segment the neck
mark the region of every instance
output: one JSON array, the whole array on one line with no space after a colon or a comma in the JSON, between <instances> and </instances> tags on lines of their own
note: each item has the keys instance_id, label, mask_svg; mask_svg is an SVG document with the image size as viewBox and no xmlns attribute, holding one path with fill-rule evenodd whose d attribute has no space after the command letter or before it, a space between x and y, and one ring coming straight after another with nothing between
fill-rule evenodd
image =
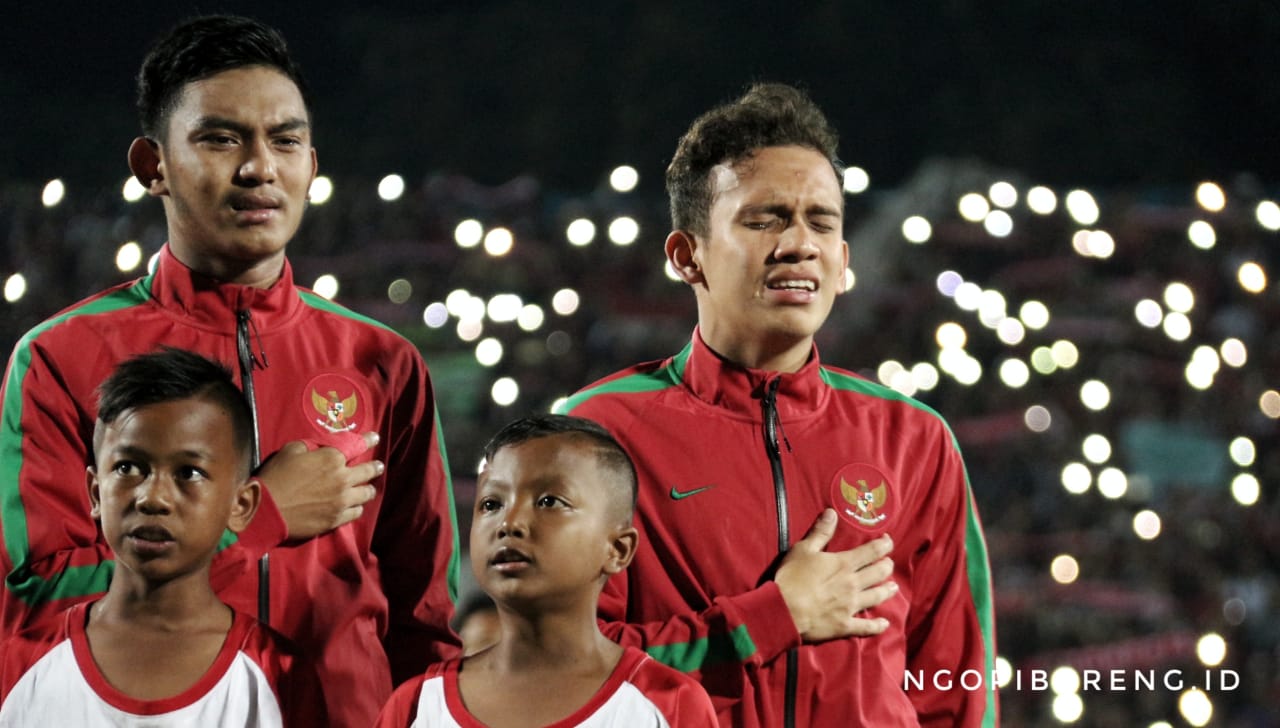
<instances>
[{"instance_id":1,"label":"neck","mask_svg":"<svg viewBox=\"0 0 1280 728\"><path fill-rule=\"evenodd\" d=\"M134 624L150 624L162 629L176 627L206 620L224 618L230 609L219 600L209 583L208 569L198 570L194 573L161 582L150 581L118 562L107 592L94 608L97 619L108 621L127 621Z\"/></svg>"},{"instance_id":2,"label":"neck","mask_svg":"<svg viewBox=\"0 0 1280 728\"><path fill-rule=\"evenodd\" d=\"M490 651L494 666L501 669L514 671L590 665L594 661L616 661L616 655L621 648L602 634L597 627L594 600L589 609L555 613L519 614L499 604L501 639Z\"/></svg>"},{"instance_id":3,"label":"neck","mask_svg":"<svg viewBox=\"0 0 1280 728\"><path fill-rule=\"evenodd\" d=\"M801 337L778 336L765 340L740 340L717 329L700 327L699 331L704 343L721 358L746 368L772 372L793 373L799 370L809 361L813 347L813 336Z\"/></svg>"},{"instance_id":4,"label":"neck","mask_svg":"<svg viewBox=\"0 0 1280 728\"><path fill-rule=\"evenodd\" d=\"M284 250L265 259L243 261L199 254L180 244L174 244L171 240L170 249L176 259L192 270L221 282L262 289L270 288L280 279L284 267L285 255Z\"/></svg>"}]
</instances>

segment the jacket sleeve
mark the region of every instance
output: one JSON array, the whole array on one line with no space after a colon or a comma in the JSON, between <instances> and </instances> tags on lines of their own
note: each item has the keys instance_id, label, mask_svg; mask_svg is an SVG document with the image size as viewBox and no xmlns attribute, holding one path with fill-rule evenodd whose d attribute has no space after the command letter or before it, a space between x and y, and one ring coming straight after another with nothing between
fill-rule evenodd
<instances>
[{"instance_id":1,"label":"jacket sleeve","mask_svg":"<svg viewBox=\"0 0 1280 728\"><path fill-rule=\"evenodd\" d=\"M105 591L114 567L113 556L90 512L85 468L92 462L92 440L99 373L108 370L100 362L116 360L111 349L86 337L63 357L56 343L49 345L29 334L14 348L0 390L0 553L5 585L0 600L0 625L7 634L38 622L68 606ZM284 539L283 520L274 531L268 515L256 517L245 539L230 541L213 560L210 577L215 589L239 575L268 547Z\"/></svg>"},{"instance_id":2,"label":"jacket sleeve","mask_svg":"<svg viewBox=\"0 0 1280 728\"><path fill-rule=\"evenodd\" d=\"M381 437L389 443L384 495L371 547L379 559L383 590L389 602L389 623L384 643L395 686L424 671L428 664L459 655L461 643L449 626L457 596L459 550L452 484L439 419L426 367L414 349L404 365L408 372Z\"/></svg>"},{"instance_id":3,"label":"jacket sleeve","mask_svg":"<svg viewBox=\"0 0 1280 728\"><path fill-rule=\"evenodd\" d=\"M686 673L697 673L706 668L727 662L762 665L802 642L778 587L771 581L742 594L726 597L717 597L708 609L677 614L665 620L639 623L627 623L627 591L630 587L625 570L611 579L606 585L599 602L601 629L607 636L625 646L633 646L644 650L660 662Z\"/></svg>"},{"instance_id":4,"label":"jacket sleeve","mask_svg":"<svg viewBox=\"0 0 1280 728\"><path fill-rule=\"evenodd\" d=\"M907 670L912 674L925 676L925 685L932 685L937 674L949 675L953 690L909 690L922 726L991 726L998 725L993 671L995 657L993 603L986 549L961 455L949 431L944 431L939 464L932 474L931 511L925 520L931 544L915 565L912 601L907 622ZM981 676L981 680L961 677L966 674ZM962 682L977 689L963 689Z\"/></svg>"}]
</instances>

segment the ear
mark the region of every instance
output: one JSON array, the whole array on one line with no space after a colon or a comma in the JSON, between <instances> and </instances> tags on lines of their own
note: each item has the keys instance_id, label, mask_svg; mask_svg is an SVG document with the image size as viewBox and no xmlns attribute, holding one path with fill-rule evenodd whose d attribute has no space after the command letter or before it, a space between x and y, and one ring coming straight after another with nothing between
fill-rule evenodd
<instances>
[{"instance_id":1,"label":"ear","mask_svg":"<svg viewBox=\"0 0 1280 728\"><path fill-rule=\"evenodd\" d=\"M633 527L628 526L617 529L612 535L609 546L610 552L602 571L606 576L612 576L624 570L634 558L638 542L638 531Z\"/></svg>"},{"instance_id":2,"label":"ear","mask_svg":"<svg viewBox=\"0 0 1280 728\"><path fill-rule=\"evenodd\" d=\"M703 283L705 279L697 259L698 241L690 231L676 230L670 233L666 239L664 248L669 265L683 281L690 285L697 285Z\"/></svg>"},{"instance_id":3,"label":"ear","mask_svg":"<svg viewBox=\"0 0 1280 728\"><path fill-rule=\"evenodd\" d=\"M310 202L310 186L317 176L318 170L318 158L316 150L313 146L310 151L311 161L311 171L308 183L308 190L305 196L306 201Z\"/></svg>"},{"instance_id":4,"label":"ear","mask_svg":"<svg viewBox=\"0 0 1280 728\"><path fill-rule=\"evenodd\" d=\"M842 271L849 269L849 247L847 241L842 241L841 247L842 253L842 265L841 269ZM846 292L844 276L843 271L842 275L841 284L837 294L842 294Z\"/></svg>"},{"instance_id":5,"label":"ear","mask_svg":"<svg viewBox=\"0 0 1280 728\"><path fill-rule=\"evenodd\" d=\"M239 533L245 530L252 520L260 504L262 495L262 486L258 478L250 478L242 484L236 492L227 526L233 533Z\"/></svg>"},{"instance_id":6,"label":"ear","mask_svg":"<svg viewBox=\"0 0 1280 728\"><path fill-rule=\"evenodd\" d=\"M136 137L128 149L128 161L131 172L152 196L163 196L168 194L167 186L164 176L162 153L159 143L149 138L143 137Z\"/></svg>"},{"instance_id":7,"label":"ear","mask_svg":"<svg viewBox=\"0 0 1280 728\"><path fill-rule=\"evenodd\" d=\"M95 520L100 518L101 514L100 488L95 467L91 465L86 468L86 483L91 509L90 514Z\"/></svg>"}]
</instances>

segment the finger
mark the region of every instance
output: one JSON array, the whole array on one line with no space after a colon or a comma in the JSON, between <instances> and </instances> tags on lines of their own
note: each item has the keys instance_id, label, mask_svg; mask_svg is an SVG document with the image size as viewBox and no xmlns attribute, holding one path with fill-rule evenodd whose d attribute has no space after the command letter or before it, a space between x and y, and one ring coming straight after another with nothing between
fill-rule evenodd
<instances>
[{"instance_id":1,"label":"finger","mask_svg":"<svg viewBox=\"0 0 1280 728\"><path fill-rule=\"evenodd\" d=\"M896 582L890 581L880 585L860 591L854 600L854 614L881 605L898 593L899 588Z\"/></svg>"},{"instance_id":2,"label":"finger","mask_svg":"<svg viewBox=\"0 0 1280 728\"><path fill-rule=\"evenodd\" d=\"M306 440L295 440L289 442L282 446L278 452L288 455L294 455L302 453L312 449Z\"/></svg>"},{"instance_id":3,"label":"finger","mask_svg":"<svg viewBox=\"0 0 1280 728\"><path fill-rule=\"evenodd\" d=\"M376 488L371 485L366 484L347 489L344 493L343 498L344 505L349 508L365 504L372 500L377 494Z\"/></svg>"},{"instance_id":4,"label":"finger","mask_svg":"<svg viewBox=\"0 0 1280 728\"><path fill-rule=\"evenodd\" d=\"M362 515L364 510L362 505L355 505L341 511L333 527L336 528L356 520Z\"/></svg>"},{"instance_id":5,"label":"finger","mask_svg":"<svg viewBox=\"0 0 1280 728\"><path fill-rule=\"evenodd\" d=\"M887 533L875 539L867 542L847 551L840 552L841 556L845 558L846 565L855 569L860 569L881 559L890 553L893 547L892 540Z\"/></svg>"},{"instance_id":6,"label":"finger","mask_svg":"<svg viewBox=\"0 0 1280 728\"><path fill-rule=\"evenodd\" d=\"M847 634L851 636L872 636L881 634L887 630L890 624L888 620L884 618L861 618L853 617L847 626Z\"/></svg>"},{"instance_id":7,"label":"finger","mask_svg":"<svg viewBox=\"0 0 1280 728\"><path fill-rule=\"evenodd\" d=\"M857 570L857 574L855 578L860 582L868 587L879 584L892 576L894 565L892 558L888 557L884 557Z\"/></svg>"},{"instance_id":8,"label":"finger","mask_svg":"<svg viewBox=\"0 0 1280 728\"><path fill-rule=\"evenodd\" d=\"M380 461L375 460L348 466L343 476L343 480L347 486L352 486L369 483L384 473L385 468L384 464Z\"/></svg>"},{"instance_id":9,"label":"finger","mask_svg":"<svg viewBox=\"0 0 1280 728\"><path fill-rule=\"evenodd\" d=\"M822 551L834 535L836 524L836 515L834 509L826 508L821 514L808 534L800 541L795 544L794 549L815 552Z\"/></svg>"}]
</instances>

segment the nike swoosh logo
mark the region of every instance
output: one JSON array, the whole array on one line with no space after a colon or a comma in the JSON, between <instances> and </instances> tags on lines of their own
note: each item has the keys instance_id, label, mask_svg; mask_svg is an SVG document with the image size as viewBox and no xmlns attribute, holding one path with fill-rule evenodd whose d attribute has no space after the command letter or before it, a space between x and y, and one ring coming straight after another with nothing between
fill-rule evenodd
<instances>
[{"instance_id":1,"label":"nike swoosh logo","mask_svg":"<svg viewBox=\"0 0 1280 728\"><path fill-rule=\"evenodd\" d=\"M671 489L669 495L674 500L681 500L710 489L715 486L709 485L685 491L679 491L674 485Z\"/></svg>"}]
</instances>

